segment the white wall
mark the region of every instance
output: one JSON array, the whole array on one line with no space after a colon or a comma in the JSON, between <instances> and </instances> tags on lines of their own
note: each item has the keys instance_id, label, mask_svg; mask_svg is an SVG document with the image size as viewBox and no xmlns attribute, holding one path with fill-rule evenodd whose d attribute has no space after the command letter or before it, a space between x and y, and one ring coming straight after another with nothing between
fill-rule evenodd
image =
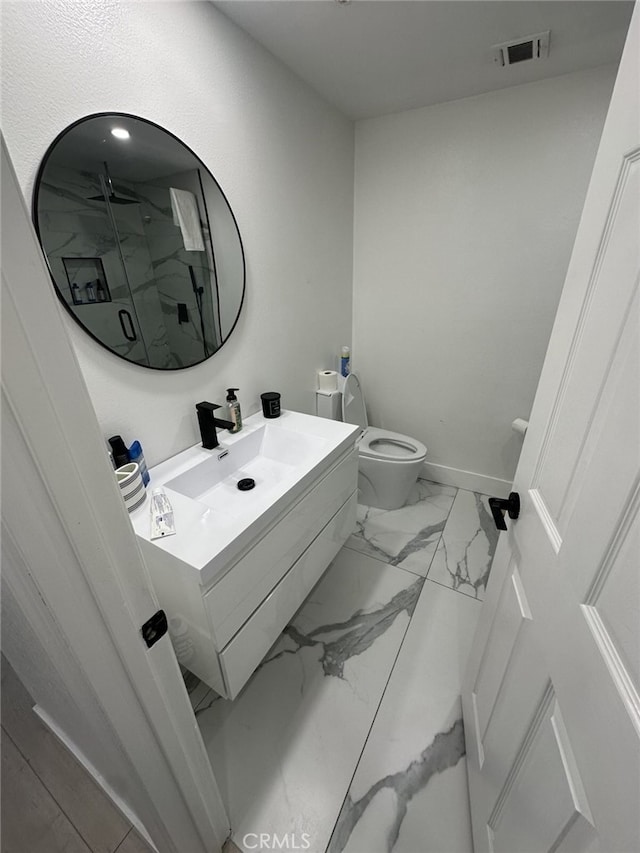
<instances>
[{"instance_id":1,"label":"white wall","mask_svg":"<svg viewBox=\"0 0 640 853\"><path fill-rule=\"evenodd\" d=\"M239 325L222 350L204 364L171 374L132 366L101 349L69 319L68 326L105 437L119 431L128 442L139 438L151 465L198 441L194 404L202 399L222 402L226 386L238 386L245 415L258 409L260 391L280 390L286 407L313 412L316 369L334 366L339 347L350 340L353 200L353 126L207 2L126 2L122 0L94 0L83 4L59 2L3 3L3 130L21 185L29 202L38 165L50 142L66 126L87 113L113 110L133 113L154 121L176 134L199 155L223 187L238 220L247 260L247 292Z\"/></svg>"},{"instance_id":2,"label":"white wall","mask_svg":"<svg viewBox=\"0 0 640 853\"><path fill-rule=\"evenodd\" d=\"M354 250L354 365L362 376L372 424L415 436L427 445L429 462L512 482L522 440L510 431L512 419L529 415L615 76L615 67L607 66L471 98L359 122L356 126L356 160ZM431 473L443 479L453 473L434 468Z\"/></svg>"}]
</instances>

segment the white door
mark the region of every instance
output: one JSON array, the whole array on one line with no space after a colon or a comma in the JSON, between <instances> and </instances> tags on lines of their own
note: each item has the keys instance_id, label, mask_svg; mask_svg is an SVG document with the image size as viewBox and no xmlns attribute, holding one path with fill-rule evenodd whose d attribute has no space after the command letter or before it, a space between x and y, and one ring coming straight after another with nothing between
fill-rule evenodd
<instances>
[{"instance_id":1,"label":"white door","mask_svg":"<svg viewBox=\"0 0 640 853\"><path fill-rule=\"evenodd\" d=\"M462 694L475 852L540 853L547 851L600 851L604 853L640 852L640 102L639 11L636 7L594 169L514 486L522 505L519 520L505 519L509 529L501 537Z\"/></svg>"},{"instance_id":2,"label":"white door","mask_svg":"<svg viewBox=\"0 0 640 853\"><path fill-rule=\"evenodd\" d=\"M220 850L230 827L167 634L149 647L140 629L159 607L106 454L105 444L65 328L62 310L58 303L4 143L0 136L2 239L2 569L3 651L53 727L132 821L141 823L160 853L213 853Z\"/></svg>"}]
</instances>

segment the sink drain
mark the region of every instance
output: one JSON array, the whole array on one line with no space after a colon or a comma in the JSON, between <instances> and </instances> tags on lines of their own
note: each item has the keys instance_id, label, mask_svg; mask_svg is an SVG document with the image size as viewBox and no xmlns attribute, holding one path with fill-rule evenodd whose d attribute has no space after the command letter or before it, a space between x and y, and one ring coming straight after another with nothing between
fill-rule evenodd
<instances>
[{"instance_id":1,"label":"sink drain","mask_svg":"<svg viewBox=\"0 0 640 853\"><path fill-rule=\"evenodd\" d=\"M242 491L247 491L253 489L255 486L255 480L251 478L245 478L238 481L237 488Z\"/></svg>"}]
</instances>

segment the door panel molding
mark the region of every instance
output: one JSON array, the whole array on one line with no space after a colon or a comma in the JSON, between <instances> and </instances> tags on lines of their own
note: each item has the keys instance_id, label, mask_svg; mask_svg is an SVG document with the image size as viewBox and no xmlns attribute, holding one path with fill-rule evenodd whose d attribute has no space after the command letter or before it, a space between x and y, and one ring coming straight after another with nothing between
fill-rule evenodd
<instances>
[{"instance_id":1,"label":"door panel molding","mask_svg":"<svg viewBox=\"0 0 640 853\"><path fill-rule=\"evenodd\" d=\"M567 779L567 783L570 791L576 812L580 813L593 828L593 819L578 767L571 745L569 735L557 700L556 698L551 718L551 722Z\"/></svg>"},{"instance_id":2,"label":"door panel molding","mask_svg":"<svg viewBox=\"0 0 640 853\"><path fill-rule=\"evenodd\" d=\"M638 736L640 736L640 696L637 688L621 656L600 615L595 607L583 605L581 607L584 617L596 643L598 649L616 687Z\"/></svg>"},{"instance_id":3,"label":"door panel molding","mask_svg":"<svg viewBox=\"0 0 640 853\"><path fill-rule=\"evenodd\" d=\"M478 743L482 746L486 734L490 726L494 711L500 702L509 665L517 652L522 631L531 619L531 613L519 575L515 562L509 583L505 584L483 657L481 661L473 692L478 722ZM487 662L492 657L492 670L488 669Z\"/></svg>"},{"instance_id":4,"label":"door panel molding","mask_svg":"<svg viewBox=\"0 0 640 853\"><path fill-rule=\"evenodd\" d=\"M637 521L640 510L640 473L635 479L627 509L623 515L600 564L596 571L594 579L583 603L588 606L595 606L615 565L616 559L626 542L633 526Z\"/></svg>"},{"instance_id":5,"label":"door panel molding","mask_svg":"<svg viewBox=\"0 0 640 853\"><path fill-rule=\"evenodd\" d=\"M529 490L529 495L534 508L539 518L541 524L546 533L548 540L556 556L560 551L563 540L561 535L547 506L543 496L539 488L534 488Z\"/></svg>"},{"instance_id":6,"label":"door panel molding","mask_svg":"<svg viewBox=\"0 0 640 853\"><path fill-rule=\"evenodd\" d=\"M571 833L574 837L579 835L582 847L597 837L589 804L554 690L549 683L507 780L487 824L491 848L497 852L511 853L516 849L557 851Z\"/></svg>"},{"instance_id":7,"label":"door panel molding","mask_svg":"<svg viewBox=\"0 0 640 853\"><path fill-rule=\"evenodd\" d=\"M511 767L489 817L488 824L494 833L499 822L507 800L529 752L548 713L555 696L552 684L549 680L540 699Z\"/></svg>"},{"instance_id":8,"label":"door panel molding","mask_svg":"<svg viewBox=\"0 0 640 853\"><path fill-rule=\"evenodd\" d=\"M634 217L629 215L629 208L637 207L636 200L639 196L638 185L640 178L640 146L625 154L620 164L615 188L607 212L596 255L560 379L549 419L544 431L540 450L531 481L531 487L544 493L548 511L558 529L562 529L564 503L592 421L583 407L589 406L591 413L595 412L606 382L612 358L600 373L595 397L589 401L579 398L569 405L572 383L580 358L584 353L583 345L589 331L588 327L593 318L595 303L600 297L602 274L610 258L610 253L620 239L620 231L631 231L628 246L633 246L637 238L637 230L633 236ZM558 444L561 457L567 450L566 434L575 435L575 423L583 424L582 442L571 442L573 459L563 483L555 480L559 471L565 471L565 466L558 466L554 449ZM623 322L627 312L628 301L620 287L618 297L617 312ZM613 328L617 331L618 324L613 317L612 305L609 305Z\"/></svg>"},{"instance_id":9,"label":"door panel molding","mask_svg":"<svg viewBox=\"0 0 640 853\"><path fill-rule=\"evenodd\" d=\"M566 527L580 498L585 476L588 470L590 462L607 428L607 420L611 424L612 417L610 409L615 402L617 388L629 373L636 373L635 377L625 379L631 385L639 382L638 367L640 360L638 341L638 330L640 322L640 276L636 276L627 304L624 308L620 326L616 333L616 340L612 347L604 376L589 415L588 423L581 441L579 451L567 482L561 510L561 523ZM633 400L631 397L624 402L627 410L622 416L624 422L631 423L637 414L631 407ZM637 224L640 235L640 210ZM638 197L640 199L640 180L638 180Z\"/></svg>"}]
</instances>

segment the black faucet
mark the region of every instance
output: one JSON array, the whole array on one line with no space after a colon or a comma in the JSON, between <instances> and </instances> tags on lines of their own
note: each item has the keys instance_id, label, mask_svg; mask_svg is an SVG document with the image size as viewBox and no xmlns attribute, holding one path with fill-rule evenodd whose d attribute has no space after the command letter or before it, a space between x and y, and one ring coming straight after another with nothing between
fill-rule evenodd
<instances>
[{"instance_id":1,"label":"black faucet","mask_svg":"<svg viewBox=\"0 0 640 853\"><path fill-rule=\"evenodd\" d=\"M196 408L202 441L202 446L206 449L213 449L219 446L218 438L216 428L232 430L235 425L233 422L214 417L214 411L222 407L221 406L205 401L196 404Z\"/></svg>"}]
</instances>

